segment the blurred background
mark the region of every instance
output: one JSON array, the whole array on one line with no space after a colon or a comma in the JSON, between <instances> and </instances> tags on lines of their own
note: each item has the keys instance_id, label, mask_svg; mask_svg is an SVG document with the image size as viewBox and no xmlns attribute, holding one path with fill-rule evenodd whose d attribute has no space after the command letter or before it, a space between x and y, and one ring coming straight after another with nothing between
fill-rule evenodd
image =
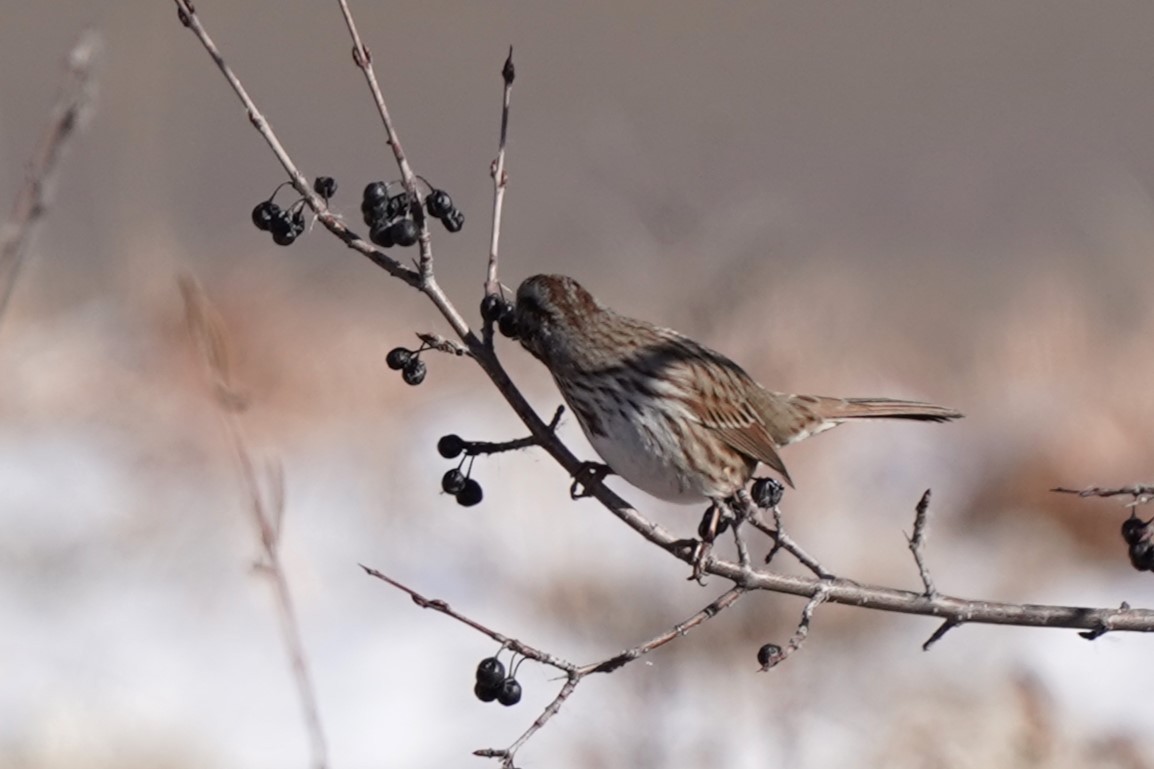
<instances>
[{"instance_id":1,"label":"blurred background","mask_svg":"<svg viewBox=\"0 0 1154 769\"><path fill-rule=\"evenodd\" d=\"M450 192L468 218L462 234L434 236L438 278L470 320L481 297L504 55L513 43L516 62L501 270L506 284L545 270L573 274L612 307L682 330L737 359L772 390L920 398L960 408L968 418L951 426L857 424L789 449L785 456L797 485L783 507L793 535L836 574L916 590L920 586L903 538L922 490L934 488L928 557L940 590L966 597L1093 606L1149 605L1154 582L1129 568L1118 533L1122 503L1057 497L1048 488L1151 480L1154 247L1154 5L1138 2L631 3L353 3L406 149L417 171ZM288 496L283 551L335 767L481 765L471 750L508 745L559 689L553 671L526 663L520 706L483 705L472 696L473 668L494 644L362 574L367 563L508 634L581 663L639 643L703 607L726 587L686 582L688 570L630 532L592 501L569 502L565 474L535 450L478 460L485 502L467 510L440 492L439 435L501 441L525 432L486 381L467 361L431 355L426 383L410 388L383 364L387 349L448 328L427 302L318 229L286 249L252 227L249 211L285 177L219 73L167 2L8 2L0 32L0 211L10 207L61 80L63 56L86 24L106 37L96 117L71 150L0 332L0 767L274 767L307 765L308 748L267 582L251 568L259 549L233 452L184 322L177 276L193 274L222 313L251 408L242 418L253 454L282 463ZM962 627L923 654L934 621L825 605L806 646L778 670L755 675L757 647L789 638L803 602L756 594L681 640L612 675L590 679L519 756L519 765L601 767L1154 767L1148 638L1110 634L1090 644L1071 631ZM335 3L200 1L201 18L306 175L332 174L341 186L332 204L358 226L362 185L397 174ZM549 414L560 400L544 369L503 339L502 358L537 408ZM690 535L702 510L659 503L617 481L614 486L665 527ZM571 419L562 433L592 458Z\"/></svg>"}]
</instances>

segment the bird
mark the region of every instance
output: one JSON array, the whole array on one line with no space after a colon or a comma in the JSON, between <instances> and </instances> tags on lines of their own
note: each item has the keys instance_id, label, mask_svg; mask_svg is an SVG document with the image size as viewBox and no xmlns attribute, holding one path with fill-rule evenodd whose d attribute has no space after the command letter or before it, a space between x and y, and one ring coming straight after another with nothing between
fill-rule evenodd
<instances>
[{"instance_id":1,"label":"bird","mask_svg":"<svg viewBox=\"0 0 1154 769\"><path fill-rule=\"evenodd\" d=\"M957 410L929 403L889 398L844 398L774 392L763 387L733 360L671 329L620 314L604 305L571 276L539 274L525 279L517 289L513 315L518 342L546 367L593 448L612 472L652 496L675 503L723 502L744 488L762 463L793 487L793 481L780 455L780 449L848 421L880 418L945 423L964 416Z\"/></svg>"}]
</instances>

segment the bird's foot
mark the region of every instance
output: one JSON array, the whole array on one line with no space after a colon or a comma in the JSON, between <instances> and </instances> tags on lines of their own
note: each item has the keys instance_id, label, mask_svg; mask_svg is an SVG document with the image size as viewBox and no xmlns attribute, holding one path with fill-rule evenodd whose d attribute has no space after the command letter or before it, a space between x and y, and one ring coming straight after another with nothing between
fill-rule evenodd
<instances>
[{"instance_id":1,"label":"bird's foot","mask_svg":"<svg viewBox=\"0 0 1154 769\"><path fill-rule=\"evenodd\" d=\"M575 500L591 496L590 485L601 483L607 476L614 474L611 468L606 464L590 461L583 462L574 474L570 490L571 498Z\"/></svg>"}]
</instances>

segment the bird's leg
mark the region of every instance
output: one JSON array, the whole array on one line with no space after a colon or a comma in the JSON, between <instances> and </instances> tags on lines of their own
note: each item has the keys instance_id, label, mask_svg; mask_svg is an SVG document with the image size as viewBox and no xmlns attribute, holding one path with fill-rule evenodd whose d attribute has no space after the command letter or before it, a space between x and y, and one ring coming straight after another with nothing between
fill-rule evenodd
<instances>
[{"instance_id":1,"label":"bird's leg","mask_svg":"<svg viewBox=\"0 0 1154 769\"><path fill-rule=\"evenodd\" d=\"M607 464L589 461L584 461L573 475L573 479L570 489L571 498L575 500L591 496L589 489L591 485L601 483L607 476L615 474Z\"/></svg>"},{"instance_id":2,"label":"bird's leg","mask_svg":"<svg viewBox=\"0 0 1154 769\"><path fill-rule=\"evenodd\" d=\"M704 565L711 552L716 537L728 529L734 516L729 506L721 502L714 500L704 514L698 528L698 533L700 540L688 540L694 543L691 579L703 584Z\"/></svg>"}]
</instances>

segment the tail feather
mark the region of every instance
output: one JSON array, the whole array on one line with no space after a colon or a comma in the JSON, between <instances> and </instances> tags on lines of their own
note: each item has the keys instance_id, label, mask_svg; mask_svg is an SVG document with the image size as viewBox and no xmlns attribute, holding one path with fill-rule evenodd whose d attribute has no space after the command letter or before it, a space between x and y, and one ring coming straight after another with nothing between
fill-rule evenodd
<instances>
[{"instance_id":1,"label":"tail feather","mask_svg":"<svg viewBox=\"0 0 1154 769\"><path fill-rule=\"evenodd\" d=\"M837 422L853 419L902 419L933 422L947 422L964 417L962 413L954 409L928 403L890 398L819 398L811 405L818 418Z\"/></svg>"}]
</instances>

